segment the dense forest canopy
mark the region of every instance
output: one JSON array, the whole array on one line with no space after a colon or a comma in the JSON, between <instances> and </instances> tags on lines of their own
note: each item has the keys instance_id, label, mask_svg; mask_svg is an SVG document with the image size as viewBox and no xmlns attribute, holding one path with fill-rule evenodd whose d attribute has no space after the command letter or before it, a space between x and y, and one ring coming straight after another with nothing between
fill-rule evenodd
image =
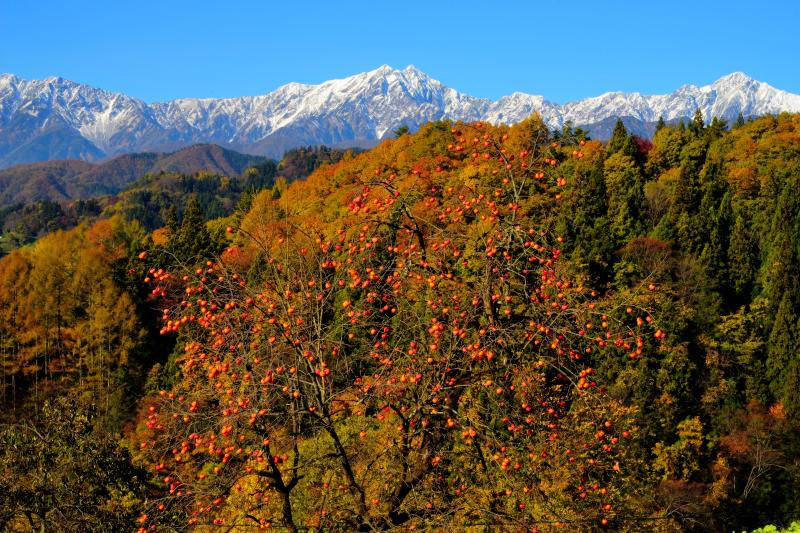
<instances>
[{"instance_id":1,"label":"dense forest canopy","mask_svg":"<svg viewBox=\"0 0 800 533\"><path fill-rule=\"evenodd\" d=\"M800 115L782 114L730 125L698 115L688 124L660 125L651 142L629 135L620 122L605 145L567 127L552 133L536 116L514 127L435 122L360 154L306 148L247 169L239 176L159 174L142 179L99 209L94 203L61 212L78 226L48 235L0 259L0 361L3 410L0 523L12 530L132 529L178 531L203 527L374 530L431 529L613 531L739 531L800 520L800 200ZM108 465L105 476L87 475L93 463Z\"/></svg>"}]
</instances>

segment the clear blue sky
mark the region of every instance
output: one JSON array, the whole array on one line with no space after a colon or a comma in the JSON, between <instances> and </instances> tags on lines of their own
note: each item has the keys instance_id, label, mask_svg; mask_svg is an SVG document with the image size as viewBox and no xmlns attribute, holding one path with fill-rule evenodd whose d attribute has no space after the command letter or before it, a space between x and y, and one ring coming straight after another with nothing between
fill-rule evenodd
<instances>
[{"instance_id":1,"label":"clear blue sky","mask_svg":"<svg viewBox=\"0 0 800 533\"><path fill-rule=\"evenodd\" d=\"M303 1L108 0L91 2L83 0L0 0L0 70L27 78L60 76L155 102L180 97L215 97L264 94L289 81L315 83L373 69L385 63L401 69L411 63L445 84L475 96L495 98L517 90L541 95L560 103L612 90L639 91L649 94L669 92L684 83L705 84L737 69L784 90L800 93L800 2L796 0L729 1L637 0L480 2L439 0Z\"/></svg>"}]
</instances>

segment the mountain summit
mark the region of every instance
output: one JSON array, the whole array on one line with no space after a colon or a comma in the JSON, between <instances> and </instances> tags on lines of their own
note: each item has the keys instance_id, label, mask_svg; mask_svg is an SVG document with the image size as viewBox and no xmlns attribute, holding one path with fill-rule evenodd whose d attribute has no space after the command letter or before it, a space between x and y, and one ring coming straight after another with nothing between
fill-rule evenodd
<instances>
[{"instance_id":1,"label":"mountain summit","mask_svg":"<svg viewBox=\"0 0 800 533\"><path fill-rule=\"evenodd\" d=\"M124 153L146 151L171 151L197 143L214 143L247 153L278 157L287 149L302 145L371 146L403 124L413 130L427 121L443 119L516 123L537 111L554 128L568 121L588 129L601 138L609 120L621 118L636 132L646 134L661 115L666 121L691 117L698 107L707 119L714 116L733 121L740 112L745 116L800 110L800 96L779 90L737 71L705 86L686 85L669 94L648 96L637 93L613 92L561 105L539 96L517 92L494 101L473 97L448 87L411 65L402 70L383 65L375 70L316 85L289 83L266 95L216 99L188 98L150 104L120 93L113 93L57 77L40 80L25 80L10 74L0 75L0 168L19 163L58 159L98 160Z\"/></svg>"}]
</instances>

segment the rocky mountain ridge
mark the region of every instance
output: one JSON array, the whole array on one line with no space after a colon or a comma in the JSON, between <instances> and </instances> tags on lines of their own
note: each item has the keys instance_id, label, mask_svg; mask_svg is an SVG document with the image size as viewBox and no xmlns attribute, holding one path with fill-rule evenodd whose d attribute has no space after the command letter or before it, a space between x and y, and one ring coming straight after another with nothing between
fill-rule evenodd
<instances>
[{"instance_id":1,"label":"rocky mountain ridge","mask_svg":"<svg viewBox=\"0 0 800 533\"><path fill-rule=\"evenodd\" d=\"M685 85L671 94L649 96L638 93L613 92L561 105L540 96L517 92L494 101L473 97L446 86L413 66L400 70L385 65L375 70L316 85L289 83L266 95L216 99L185 98L153 104L119 93L114 93L55 77L39 80L25 80L10 74L0 75L0 168L22 163L59 159L99 160L125 153L148 151L170 151L198 143L213 143L245 153L279 158L287 149L304 145L371 146L388 136L401 124L413 130L427 121L442 119L515 123L538 112L555 129L567 122L601 133L610 119L622 118L633 131L646 136L660 116L668 121L690 117L698 107L707 119L715 116L732 122L738 115L757 116L785 111L800 112L800 95L781 91L737 71L705 86Z\"/></svg>"}]
</instances>

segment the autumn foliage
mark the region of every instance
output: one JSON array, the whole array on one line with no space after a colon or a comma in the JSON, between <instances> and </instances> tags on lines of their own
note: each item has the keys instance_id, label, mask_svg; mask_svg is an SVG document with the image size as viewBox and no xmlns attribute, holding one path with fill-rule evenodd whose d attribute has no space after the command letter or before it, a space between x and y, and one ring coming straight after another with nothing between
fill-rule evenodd
<instances>
[{"instance_id":1,"label":"autumn foliage","mask_svg":"<svg viewBox=\"0 0 800 533\"><path fill-rule=\"evenodd\" d=\"M540 214L557 208L565 181L557 168L563 153L549 144L544 126L535 118L512 129L461 123L443 135L433 125L419 135L446 143L415 159L401 139L352 164L329 167L291 188L278 199L258 197L223 257L188 270L157 269L151 279L152 293L163 301L164 332L185 334L179 384L149 400L135 441L142 457L152 464L168 491L141 523L144 529L180 518L190 525L210 524L367 529L450 527L454 524L504 525L529 529L562 523L588 528L624 521L619 495L631 468L625 442L636 432L629 409L611 397L595 378L593 366L598 357L635 359L656 332L650 316L637 310L619 313L619 303L573 279L561 265L559 239ZM246 275L255 261L263 263L257 275Z\"/></svg>"},{"instance_id":2,"label":"autumn foliage","mask_svg":"<svg viewBox=\"0 0 800 533\"><path fill-rule=\"evenodd\" d=\"M306 149L287 154L284 164L252 167L237 184L220 176L161 176L126 191L117 216L51 235L0 259L0 360L4 439L32 457L16 462L14 452L0 455L6 498L0 500L0 527L18 529L63 512L59 502L82 502L69 520L107 522L144 531L286 530L739 531L770 523L784 526L799 516L800 324L800 181L800 114L738 123L731 131L719 120L659 128L650 143L629 135L620 122L607 144L590 139L580 130L551 131L535 117L514 127L435 122L360 154ZM75 494L49 493L38 470L44 460L65 478L86 472ZM59 395L74 398L63 417L48 406ZM92 464L108 460L121 476L106 478ZM148 470L148 483L123 483L138 467ZM54 452L32 430L68 442ZM83 441L104 443L98 454L79 454ZM314 169L310 177L290 183L287 179Z\"/></svg>"}]
</instances>

